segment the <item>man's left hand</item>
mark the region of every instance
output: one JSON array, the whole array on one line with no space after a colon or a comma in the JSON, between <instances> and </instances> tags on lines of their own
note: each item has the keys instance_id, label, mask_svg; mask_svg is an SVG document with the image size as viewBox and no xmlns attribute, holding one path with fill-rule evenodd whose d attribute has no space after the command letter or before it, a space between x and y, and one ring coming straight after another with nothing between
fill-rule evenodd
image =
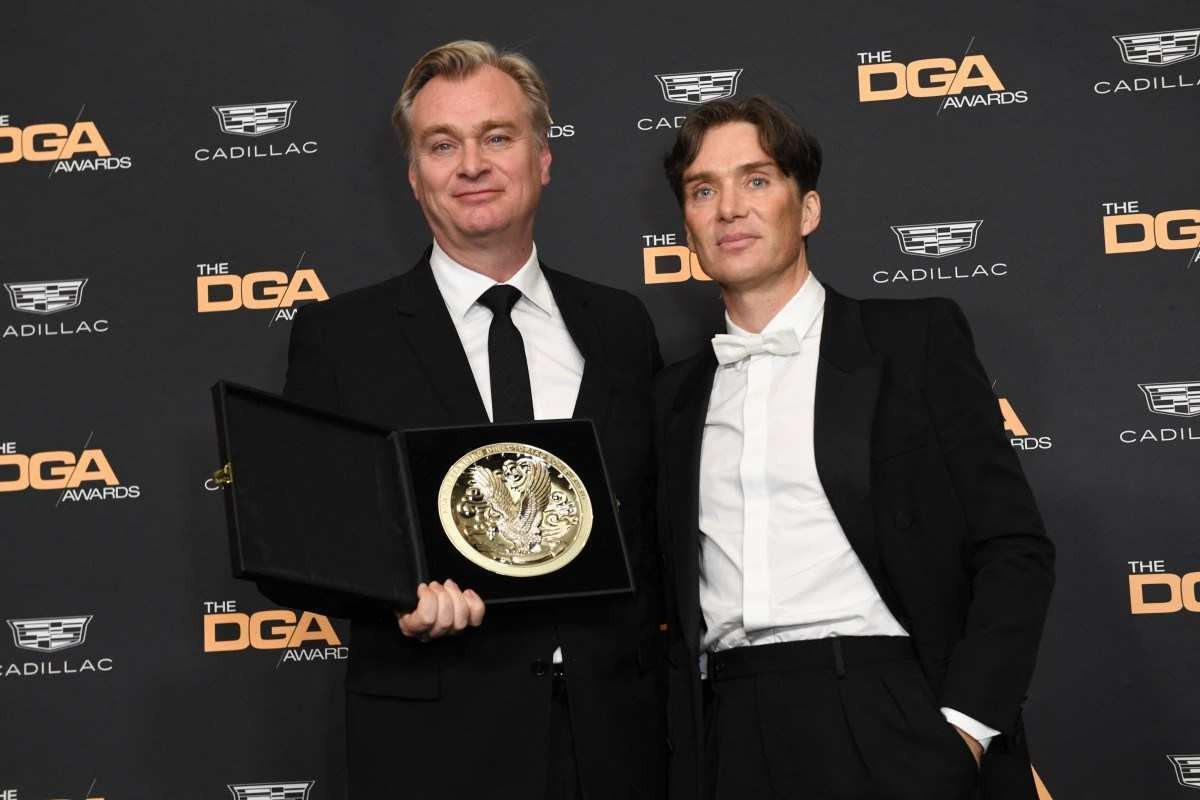
<instances>
[{"instance_id":1,"label":"man's left hand","mask_svg":"<svg viewBox=\"0 0 1200 800\"><path fill-rule=\"evenodd\" d=\"M984 751L983 746L974 738L961 729L956 726L952 726L956 732L960 735L966 744L975 760L977 767L981 765L981 761Z\"/></svg>"}]
</instances>

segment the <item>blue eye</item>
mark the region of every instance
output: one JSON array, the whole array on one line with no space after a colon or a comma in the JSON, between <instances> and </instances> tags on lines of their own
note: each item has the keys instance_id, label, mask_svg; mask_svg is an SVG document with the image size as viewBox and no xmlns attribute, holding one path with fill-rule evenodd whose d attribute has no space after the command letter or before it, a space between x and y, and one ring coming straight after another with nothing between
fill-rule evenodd
<instances>
[{"instance_id":1,"label":"blue eye","mask_svg":"<svg viewBox=\"0 0 1200 800\"><path fill-rule=\"evenodd\" d=\"M753 187L757 188L761 188L767 185L768 182L767 179L761 176L755 176L750 179L750 183Z\"/></svg>"}]
</instances>

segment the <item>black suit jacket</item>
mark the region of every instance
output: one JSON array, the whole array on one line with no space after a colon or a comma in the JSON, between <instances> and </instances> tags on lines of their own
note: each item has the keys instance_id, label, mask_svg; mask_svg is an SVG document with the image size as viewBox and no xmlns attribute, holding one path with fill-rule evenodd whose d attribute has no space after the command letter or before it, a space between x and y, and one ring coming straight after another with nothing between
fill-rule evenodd
<instances>
[{"instance_id":1,"label":"black suit jacket","mask_svg":"<svg viewBox=\"0 0 1200 800\"><path fill-rule=\"evenodd\" d=\"M636 596L489 609L482 627L427 644L402 637L391 609L373 607L338 594L261 581L261 591L276 602L352 619L347 679L350 782L353 798L470 796L540 798L544 789L547 722L551 698L546 666L556 645L565 652L581 782L590 797L661 797L666 762L662 683L663 645L661 579L655 550L651 404L652 377L662 364L653 325L641 303L629 294L542 267L585 365L574 416L594 420L610 476L638 588ZM289 398L397 429L489 422L465 354L428 263L428 250L412 271L393 279L303 308L294 321L285 393ZM363 754L378 746L396 754L385 763Z\"/></svg>"},{"instance_id":2,"label":"black suit jacket","mask_svg":"<svg viewBox=\"0 0 1200 800\"><path fill-rule=\"evenodd\" d=\"M816 387L814 445L819 477L843 530L891 612L910 634L918 659L940 702L1003 732L991 744L983 766L984 797L1035 798L1020 721L1020 709L1031 675L1053 581L1053 549L1016 456L1004 433L997 403L975 352L969 327L959 308L949 299L852 301L827 287ZM671 774L674 798L695 797L702 775L700 685L696 668L702 621L698 596L698 494L701 439L716 363L712 350L664 369L656 387L656 430L661 484L659 518L673 616L680 632L671 649L670 737L676 750Z\"/></svg>"}]
</instances>

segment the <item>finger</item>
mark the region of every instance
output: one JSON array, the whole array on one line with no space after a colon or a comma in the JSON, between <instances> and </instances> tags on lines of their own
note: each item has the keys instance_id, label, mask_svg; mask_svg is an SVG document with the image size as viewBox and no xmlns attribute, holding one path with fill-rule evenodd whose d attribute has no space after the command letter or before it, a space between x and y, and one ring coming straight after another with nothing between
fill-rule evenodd
<instances>
[{"instance_id":1,"label":"finger","mask_svg":"<svg viewBox=\"0 0 1200 800\"><path fill-rule=\"evenodd\" d=\"M449 596L453 604L453 629L455 633L464 630L467 626L469 614L467 602L462 592L454 581L448 579L445 584Z\"/></svg>"},{"instance_id":2,"label":"finger","mask_svg":"<svg viewBox=\"0 0 1200 800\"><path fill-rule=\"evenodd\" d=\"M419 637L424 635L436 619L436 595L422 582L417 588L418 601L416 607L410 612L403 614L397 614L398 621L403 634L410 637Z\"/></svg>"},{"instance_id":3,"label":"finger","mask_svg":"<svg viewBox=\"0 0 1200 800\"><path fill-rule=\"evenodd\" d=\"M436 638L444 635L450 631L453 624L453 603L446 588L436 583L431 584L437 596L437 607L436 620L429 632L430 636Z\"/></svg>"},{"instance_id":4,"label":"finger","mask_svg":"<svg viewBox=\"0 0 1200 800\"><path fill-rule=\"evenodd\" d=\"M468 616L470 626L477 627L481 625L486 609L484 602L474 590L468 589L463 594L468 606Z\"/></svg>"}]
</instances>

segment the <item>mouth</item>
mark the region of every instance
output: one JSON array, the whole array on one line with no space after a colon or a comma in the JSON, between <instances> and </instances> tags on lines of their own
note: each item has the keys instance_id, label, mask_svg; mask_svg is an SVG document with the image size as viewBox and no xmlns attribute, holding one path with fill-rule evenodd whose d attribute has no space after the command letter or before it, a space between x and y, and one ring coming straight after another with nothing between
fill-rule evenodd
<instances>
[{"instance_id":1,"label":"mouth","mask_svg":"<svg viewBox=\"0 0 1200 800\"><path fill-rule=\"evenodd\" d=\"M729 233L718 238L717 243L718 247L724 250L741 250L751 246L758 237L748 233Z\"/></svg>"},{"instance_id":2,"label":"mouth","mask_svg":"<svg viewBox=\"0 0 1200 800\"><path fill-rule=\"evenodd\" d=\"M500 194L502 190L496 189L480 189L464 192L460 192L452 195L457 201L469 203L485 202Z\"/></svg>"}]
</instances>

